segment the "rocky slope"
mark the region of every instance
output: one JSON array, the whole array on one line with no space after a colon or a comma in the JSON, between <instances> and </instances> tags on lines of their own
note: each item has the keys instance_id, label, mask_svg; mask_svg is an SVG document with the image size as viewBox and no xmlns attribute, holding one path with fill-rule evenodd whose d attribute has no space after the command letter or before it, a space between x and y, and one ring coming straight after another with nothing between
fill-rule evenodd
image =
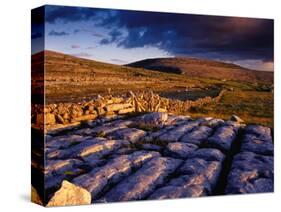
<instances>
[{"instance_id":1,"label":"rocky slope","mask_svg":"<svg viewBox=\"0 0 281 212\"><path fill-rule=\"evenodd\" d=\"M273 72L260 71L250 70L234 64L210 60L194 58L174 57L176 58L160 58L148 59L135 62L127 65L127 66L132 67L143 68L147 69L160 71L164 72L182 74L191 77L196 77L213 78L223 80L231 80L251 82L257 82L273 84Z\"/></svg>"},{"instance_id":2,"label":"rocky slope","mask_svg":"<svg viewBox=\"0 0 281 212\"><path fill-rule=\"evenodd\" d=\"M48 133L45 137L45 169L39 161L40 151L33 150L33 160L32 171L37 174L44 173L45 179L45 197L42 201L49 206L82 204L101 202L113 202L137 200L181 198L186 197L196 197L218 195L272 192L274 180L273 171L273 144L271 128L255 125L244 125L238 122L228 121L212 118L192 119L187 116L168 115L167 113L154 112L135 116L115 116L115 118L102 118L84 123L69 130ZM33 185L39 191L40 188Z\"/></svg>"}]
</instances>

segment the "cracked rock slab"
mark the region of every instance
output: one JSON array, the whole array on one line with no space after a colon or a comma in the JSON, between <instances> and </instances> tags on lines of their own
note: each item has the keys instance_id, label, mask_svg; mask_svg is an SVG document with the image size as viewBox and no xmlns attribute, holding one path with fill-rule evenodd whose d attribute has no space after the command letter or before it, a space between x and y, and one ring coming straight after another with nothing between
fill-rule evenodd
<instances>
[{"instance_id":1,"label":"cracked rock slab","mask_svg":"<svg viewBox=\"0 0 281 212\"><path fill-rule=\"evenodd\" d=\"M274 185L273 162L273 157L260 155L254 153L248 152L242 152L235 156L230 173L228 177L228 182L226 188L226 194L237 194L254 193L269 192L273 192Z\"/></svg>"},{"instance_id":2,"label":"cracked rock slab","mask_svg":"<svg viewBox=\"0 0 281 212\"><path fill-rule=\"evenodd\" d=\"M129 155L123 155L115 158L109 161L105 166L94 169L90 172L73 179L73 183L82 187L88 190L92 194L92 198L96 200L96 196L108 185L118 183L122 179L127 176L131 173L133 168L137 168L147 161L155 157L159 157L161 155L156 152L139 151Z\"/></svg>"},{"instance_id":3,"label":"cracked rock slab","mask_svg":"<svg viewBox=\"0 0 281 212\"><path fill-rule=\"evenodd\" d=\"M165 199L184 198L189 197L196 197L207 196L209 192L211 189L209 184L205 176L203 175L184 175L174 179L165 186L161 187L155 191L150 195L148 199L154 199L158 200Z\"/></svg>"},{"instance_id":4,"label":"cracked rock slab","mask_svg":"<svg viewBox=\"0 0 281 212\"><path fill-rule=\"evenodd\" d=\"M169 143L166 148L165 150L165 154L171 157L173 157L181 159L185 159L193 152L199 148L196 145L187 143L177 142L173 142L175 143Z\"/></svg>"},{"instance_id":5,"label":"cracked rock slab","mask_svg":"<svg viewBox=\"0 0 281 212\"><path fill-rule=\"evenodd\" d=\"M131 175L109 191L101 200L103 202L117 202L122 201L137 200L142 199L149 195L156 187L163 184L168 176L173 173L178 166L179 166L182 161L180 160L169 158L158 157L151 160L147 163L140 169L132 175Z\"/></svg>"},{"instance_id":6,"label":"cracked rock slab","mask_svg":"<svg viewBox=\"0 0 281 212\"><path fill-rule=\"evenodd\" d=\"M241 151L246 152L252 152L263 155L269 155L273 156L274 152L274 146L271 140L263 140L259 138L259 136L252 134L246 134L242 140Z\"/></svg>"},{"instance_id":7,"label":"cracked rock slab","mask_svg":"<svg viewBox=\"0 0 281 212\"><path fill-rule=\"evenodd\" d=\"M191 131L194 127L198 126L200 122L198 121L191 121L189 122L181 125L170 130L166 133L162 134L161 136L156 139L163 141L167 142L175 142L179 141L182 136L187 133Z\"/></svg>"},{"instance_id":8,"label":"cracked rock slab","mask_svg":"<svg viewBox=\"0 0 281 212\"><path fill-rule=\"evenodd\" d=\"M136 143L137 142L146 135L146 132L142 130L134 128L124 128L126 129L121 129L114 132L110 135L113 138L117 139L121 139L126 140L132 143Z\"/></svg>"},{"instance_id":9,"label":"cracked rock slab","mask_svg":"<svg viewBox=\"0 0 281 212\"><path fill-rule=\"evenodd\" d=\"M181 138L181 142L191 143L197 145L197 146L201 146L204 141L206 141L211 134L213 130L212 129L212 128L205 126L200 126L198 127L197 127L192 131L188 133Z\"/></svg>"},{"instance_id":10,"label":"cracked rock slab","mask_svg":"<svg viewBox=\"0 0 281 212\"><path fill-rule=\"evenodd\" d=\"M207 144L210 147L217 148L225 152L229 152L231 148L231 146L235 139L237 134L237 130L239 130L235 127L231 126L224 125L226 126L219 127L215 132L214 135L209 138Z\"/></svg>"}]
</instances>

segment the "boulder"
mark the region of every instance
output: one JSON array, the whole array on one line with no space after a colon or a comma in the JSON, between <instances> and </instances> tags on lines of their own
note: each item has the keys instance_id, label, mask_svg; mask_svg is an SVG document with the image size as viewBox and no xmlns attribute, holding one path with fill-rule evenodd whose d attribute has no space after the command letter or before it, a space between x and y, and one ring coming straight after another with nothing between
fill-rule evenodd
<instances>
[{"instance_id":1,"label":"boulder","mask_svg":"<svg viewBox=\"0 0 281 212\"><path fill-rule=\"evenodd\" d=\"M244 123L244 120L243 120L239 117L236 115L232 115L230 118L230 120L236 122L240 123Z\"/></svg>"},{"instance_id":2,"label":"boulder","mask_svg":"<svg viewBox=\"0 0 281 212\"><path fill-rule=\"evenodd\" d=\"M57 191L56 191L54 195L50 200L47 205L47 207L58 206L80 205L89 204L91 203L91 194L85 189L75 185L65 180L63 180L61 188Z\"/></svg>"},{"instance_id":3,"label":"boulder","mask_svg":"<svg viewBox=\"0 0 281 212\"><path fill-rule=\"evenodd\" d=\"M142 128L159 128L163 126L166 122L168 119L168 114L166 113L156 112L152 112L154 113L149 113L137 118L135 121L135 124Z\"/></svg>"}]
</instances>

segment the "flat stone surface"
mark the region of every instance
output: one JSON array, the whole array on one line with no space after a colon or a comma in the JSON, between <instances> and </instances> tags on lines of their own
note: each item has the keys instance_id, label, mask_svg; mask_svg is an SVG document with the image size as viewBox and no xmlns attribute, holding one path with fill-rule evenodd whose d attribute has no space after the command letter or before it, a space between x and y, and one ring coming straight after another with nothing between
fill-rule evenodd
<instances>
[{"instance_id":1,"label":"flat stone surface","mask_svg":"<svg viewBox=\"0 0 281 212\"><path fill-rule=\"evenodd\" d=\"M187 143L175 142L173 143L169 143L166 148L165 151L166 155L169 156L181 159L185 159L193 152L199 148L196 145Z\"/></svg>"},{"instance_id":2,"label":"flat stone surface","mask_svg":"<svg viewBox=\"0 0 281 212\"><path fill-rule=\"evenodd\" d=\"M249 152L253 152L258 154L267 155L271 155L271 157L274 153L274 148L273 144L271 140L264 140L260 139L260 137L254 134L246 134L242 140L241 151Z\"/></svg>"},{"instance_id":3,"label":"flat stone surface","mask_svg":"<svg viewBox=\"0 0 281 212\"><path fill-rule=\"evenodd\" d=\"M210 190L211 190L206 178L204 175L195 175L191 176L187 175L184 175L180 177L173 180L165 186L162 187L158 189L151 194L148 199L158 199L156 200L163 199L183 198L188 197L196 197L207 196Z\"/></svg>"},{"instance_id":4,"label":"flat stone surface","mask_svg":"<svg viewBox=\"0 0 281 212\"><path fill-rule=\"evenodd\" d=\"M208 138L207 146L217 148L225 152L230 151L231 146L235 139L237 134L237 130L238 130L236 127L230 126L225 125L218 128L212 136Z\"/></svg>"},{"instance_id":5,"label":"flat stone surface","mask_svg":"<svg viewBox=\"0 0 281 212\"><path fill-rule=\"evenodd\" d=\"M106 194L102 200L104 202L111 202L135 200L139 200L144 198L150 194L156 187L164 183L166 178L175 171L175 169L179 166L182 161L174 159L169 158L157 157L147 163L140 169L132 175L125 180L120 183Z\"/></svg>"},{"instance_id":6,"label":"flat stone surface","mask_svg":"<svg viewBox=\"0 0 281 212\"><path fill-rule=\"evenodd\" d=\"M139 151L134 153L130 155L123 155L108 161L106 165L102 167L93 169L90 173L85 174L73 179L73 183L82 187L88 190L92 194L92 198L96 199L96 197L102 190L107 184L111 184L119 182L122 179L132 172L132 170L137 168L147 161L155 157L159 157L161 155L156 152L151 152Z\"/></svg>"},{"instance_id":7,"label":"flat stone surface","mask_svg":"<svg viewBox=\"0 0 281 212\"><path fill-rule=\"evenodd\" d=\"M245 129L246 133L249 134L253 134L257 136L259 138L257 139L263 140L272 141L271 130L270 128L262 126L256 125L248 125Z\"/></svg>"},{"instance_id":8,"label":"flat stone surface","mask_svg":"<svg viewBox=\"0 0 281 212\"><path fill-rule=\"evenodd\" d=\"M181 138L181 142L191 143L197 145L197 146L201 146L204 141L207 141L208 138L211 134L213 130L212 129L212 128L205 126L201 126L197 127L192 131L188 133Z\"/></svg>"},{"instance_id":9,"label":"flat stone surface","mask_svg":"<svg viewBox=\"0 0 281 212\"><path fill-rule=\"evenodd\" d=\"M73 145L78 144L83 141L84 141L88 140L92 138L91 136L73 135L69 135L67 136L59 136L48 138L46 139L46 143L45 147L48 148L55 148L59 149L62 148L67 148Z\"/></svg>"},{"instance_id":10,"label":"flat stone surface","mask_svg":"<svg viewBox=\"0 0 281 212\"><path fill-rule=\"evenodd\" d=\"M221 172L222 165L220 162L214 161L206 161L202 159L194 158L195 159L190 159L186 161L182 167L180 168L180 172L183 174L191 175L195 175L197 176L202 174L203 175L208 179L208 183L212 186L215 186L219 178L220 170Z\"/></svg>"},{"instance_id":11,"label":"flat stone surface","mask_svg":"<svg viewBox=\"0 0 281 212\"><path fill-rule=\"evenodd\" d=\"M82 189L90 194L90 202L110 202L134 200L179 198L208 196L220 194L232 194L249 193L272 192L274 185L274 176L273 163L274 147L271 129L263 126L251 125L245 126L237 122L212 118L192 119L187 116L180 116L157 112L128 117L124 116L105 117L90 121L71 129L56 131L46 135L45 151L43 153L40 144L32 153L32 171L44 174L46 195L47 199L52 199L62 186L66 179L74 189ZM80 200L76 195L70 194L71 199L63 200L59 197L54 199L60 204L77 204ZM41 157L45 154L45 162L37 161Z\"/></svg>"},{"instance_id":12,"label":"flat stone surface","mask_svg":"<svg viewBox=\"0 0 281 212\"><path fill-rule=\"evenodd\" d=\"M273 192L274 182L273 159L273 157L260 155L254 153L248 152L242 152L234 157L234 158L230 173L228 177L228 182L226 188L226 194L254 193L267 192Z\"/></svg>"},{"instance_id":13,"label":"flat stone surface","mask_svg":"<svg viewBox=\"0 0 281 212\"><path fill-rule=\"evenodd\" d=\"M194 127L198 126L201 123L198 121L191 121L187 123L174 128L166 133L163 134L156 139L167 142L175 142L179 141L182 136L194 129Z\"/></svg>"},{"instance_id":14,"label":"flat stone surface","mask_svg":"<svg viewBox=\"0 0 281 212\"><path fill-rule=\"evenodd\" d=\"M222 162L225 158L225 156L220 150L211 148L202 148L195 151L190 154L189 158L199 158L203 159L207 161L215 161Z\"/></svg>"},{"instance_id":15,"label":"flat stone surface","mask_svg":"<svg viewBox=\"0 0 281 212\"><path fill-rule=\"evenodd\" d=\"M117 139L123 139L128 141L132 143L136 143L137 142L146 135L146 132L142 130L134 128L124 128L126 129L121 129L111 134L111 137Z\"/></svg>"}]
</instances>

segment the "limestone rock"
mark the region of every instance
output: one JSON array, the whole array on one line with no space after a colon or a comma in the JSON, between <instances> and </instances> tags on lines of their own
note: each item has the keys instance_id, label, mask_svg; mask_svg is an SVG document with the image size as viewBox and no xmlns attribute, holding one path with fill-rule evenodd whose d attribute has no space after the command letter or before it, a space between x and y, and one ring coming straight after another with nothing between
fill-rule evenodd
<instances>
[{"instance_id":1,"label":"limestone rock","mask_svg":"<svg viewBox=\"0 0 281 212\"><path fill-rule=\"evenodd\" d=\"M233 162L230 173L228 177L228 181L225 192L228 194L254 193L265 192L273 192L274 185L273 162L273 157L269 156L264 156L249 152L242 152L235 156Z\"/></svg>"},{"instance_id":2,"label":"limestone rock","mask_svg":"<svg viewBox=\"0 0 281 212\"><path fill-rule=\"evenodd\" d=\"M136 110L133 108L124 108L126 109L122 109L118 111L118 115L119 113L120 115L134 112Z\"/></svg>"},{"instance_id":3,"label":"limestone rock","mask_svg":"<svg viewBox=\"0 0 281 212\"><path fill-rule=\"evenodd\" d=\"M158 199L156 200L165 199L181 198L192 197L196 197L207 196L211 190L205 176L201 175L193 175L191 176L187 175L183 175L179 177L170 181L166 186L161 187L155 191L150 195L148 199Z\"/></svg>"},{"instance_id":4,"label":"limestone rock","mask_svg":"<svg viewBox=\"0 0 281 212\"><path fill-rule=\"evenodd\" d=\"M132 106L131 104L126 103L122 104L120 103L118 104L112 104L105 106L106 111L118 111L123 109L128 108Z\"/></svg>"},{"instance_id":5,"label":"limestone rock","mask_svg":"<svg viewBox=\"0 0 281 212\"><path fill-rule=\"evenodd\" d=\"M174 142L179 141L180 138L185 134L191 131L195 127L199 125L199 122L197 121L191 121L187 123L174 128L166 133L162 134L159 138L158 136L158 140L169 142Z\"/></svg>"},{"instance_id":6,"label":"limestone rock","mask_svg":"<svg viewBox=\"0 0 281 212\"><path fill-rule=\"evenodd\" d=\"M137 117L136 122L137 125L139 125L139 127L148 128L158 128L164 125L168 119L168 115L167 113L157 112L152 112L154 113L149 113L144 115L140 117Z\"/></svg>"},{"instance_id":7,"label":"limestone rock","mask_svg":"<svg viewBox=\"0 0 281 212\"><path fill-rule=\"evenodd\" d=\"M93 120L97 118L97 115L95 114L87 114L89 115L84 115L77 117L72 120L75 122L80 121Z\"/></svg>"},{"instance_id":8,"label":"limestone rock","mask_svg":"<svg viewBox=\"0 0 281 212\"><path fill-rule=\"evenodd\" d=\"M259 137L253 134L246 134L243 139L242 141L241 150L243 152L252 152L263 155L273 155L274 149L273 142L272 144L271 140L263 140L259 139Z\"/></svg>"},{"instance_id":9,"label":"limestone rock","mask_svg":"<svg viewBox=\"0 0 281 212\"><path fill-rule=\"evenodd\" d=\"M236 115L232 115L230 118L231 121L234 121L240 123L244 123L244 120L243 120L239 117Z\"/></svg>"},{"instance_id":10,"label":"limestone rock","mask_svg":"<svg viewBox=\"0 0 281 212\"><path fill-rule=\"evenodd\" d=\"M54 114L50 113L43 114L43 113L41 114L37 114L36 123L40 125L40 124L44 124L45 121L45 124L50 125L52 125L56 123L56 119Z\"/></svg>"},{"instance_id":11,"label":"limestone rock","mask_svg":"<svg viewBox=\"0 0 281 212\"><path fill-rule=\"evenodd\" d=\"M77 185L81 186L86 189L91 193L94 199L108 184L113 184L118 182L123 179L129 174L131 173L133 169L137 168L147 161L155 157L159 157L161 155L156 152L139 151L129 155L123 155L115 158L109 161L106 165L101 168L97 168L93 169L90 173L85 174L73 179L73 183Z\"/></svg>"},{"instance_id":12,"label":"limestone rock","mask_svg":"<svg viewBox=\"0 0 281 212\"><path fill-rule=\"evenodd\" d=\"M165 151L166 154L172 157L180 158L181 159L185 159L194 151L198 148L196 145L187 143L176 142L174 143L169 143L166 148Z\"/></svg>"},{"instance_id":13,"label":"limestone rock","mask_svg":"<svg viewBox=\"0 0 281 212\"><path fill-rule=\"evenodd\" d=\"M204 141L207 141L208 138L212 132L213 131L212 128L205 126L200 126L198 127L197 127L192 131L188 133L181 138L181 142L185 142L194 144L199 146L203 144Z\"/></svg>"},{"instance_id":14,"label":"limestone rock","mask_svg":"<svg viewBox=\"0 0 281 212\"><path fill-rule=\"evenodd\" d=\"M256 135L258 139L272 141L271 130L270 128L262 126L256 125L249 125L245 128L245 132L248 134L252 134Z\"/></svg>"},{"instance_id":15,"label":"limestone rock","mask_svg":"<svg viewBox=\"0 0 281 212\"><path fill-rule=\"evenodd\" d=\"M201 148L191 153L188 158L198 158L203 159L207 161L215 161L222 162L225 158L225 156L220 150L211 148Z\"/></svg>"},{"instance_id":16,"label":"limestone rock","mask_svg":"<svg viewBox=\"0 0 281 212\"><path fill-rule=\"evenodd\" d=\"M230 150L232 144L236 137L237 132L237 128L236 128L232 126L222 126L217 129L212 137L209 138L208 141L207 145L210 147L218 148L219 149L226 152Z\"/></svg>"},{"instance_id":17,"label":"limestone rock","mask_svg":"<svg viewBox=\"0 0 281 212\"><path fill-rule=\"evenodd\" d=\"M63 180L61 188L57 191L56 191L54 195L49 202L48 201L47 207L56 206L62 206L77 205L90 204L91 202L91 195L87 190L73 184L65 180Z\"/></svg>"},{"instance_id":18,"label":"limestone rock","mask_svg":"<svg viewBox=\"0 0 281 212\"><path fill-rule=\"evenodd\" d=\"M158 186L164 183L165 180L168 175L174 172L176 168L180 165L181 161L180 160L158 157L151 160L147 163L140 169L132 175L125 180L120 183L106 194L102 201L107 202L127 201L132 200L138 200L143 198L148 195Z\"/></svg>"},{"instance_id":19,"label":"limestone rock","mask_svg":"<svg viewBox=\"0 0 281 212\"><path fill-rule=\"evenodd\" d=\"M133 143L135 143L140 140L140 139L146 135L146 132L142 130L133 128L125 128L123 129L117 130L112 133L111 136L116 139L122 139L127 140Z\"/></svg>"},{"instance_id":20,"label":"limestone rock","mask_svg":"<svg viewBox=\"0 0 281 212\"><path fill-rule=\"evenodd\" d=\"M214 187L216 184L219 178L219 173L220 175L222 165L220 162L214 161L206 161L202 159L196 158L192 158L194 159L189 159L180 167L180 171L182 174L189 175L196 175L194 176L202 175L206 177L207 181L210 185Z\"/></svg>"}]
</instances>

